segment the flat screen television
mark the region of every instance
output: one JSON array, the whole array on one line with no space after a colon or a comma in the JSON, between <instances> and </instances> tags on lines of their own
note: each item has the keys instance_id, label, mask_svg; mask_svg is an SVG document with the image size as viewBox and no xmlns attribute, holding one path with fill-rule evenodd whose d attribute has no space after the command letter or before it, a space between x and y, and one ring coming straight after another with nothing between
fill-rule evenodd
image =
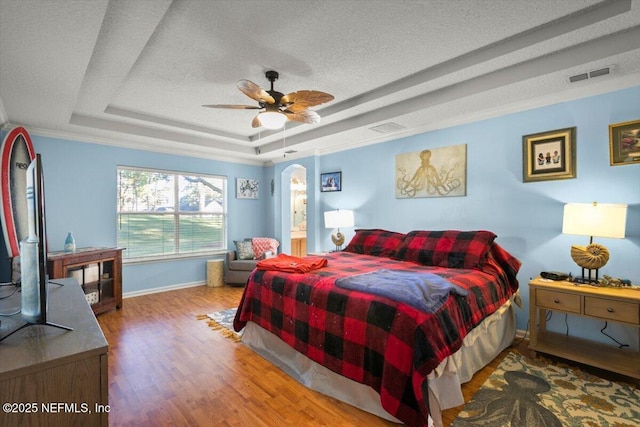
<instances>
[{"instance_id":1,"label":"flat screen television","mask_svg":"<svg viewBox=\"0 0 640 427\"><path fill-rule=\"evenodd\" d=\"M48 247L47 242L44 185L41 156L38 153L27 169L26 192L29 232L28 237L21 242L21 269L22 317L26 324L43 324L68 330L72 330L72 328L47 321L48 307L48 289L49 283L47 271L47 259Z\"/></svg>"},{"instance_id":2,"label":"flat screen television","mask_svg":"<svg viewBox=\"0 0 640 427\"><path fill-rule=\"evenodd\" d=\"M20 243L21 268L22 319L28 323L39 324L47 322L48 296L47 255L46 221L44 191L44 181L40 154L36 154L36 156L27 169L26 192L28 220L28 236Z\"/></svg>"},{"instance_id":3,"label":"flat screen television","mask_svg":"<svg viewBox=\"0 0 640 427\"><path fill-rule=\"evenodd\" d=\"M47 320L48 308L48 288L49 284L47 270L47 246L46 223L44 188L44 180L42 170L42 163L40 153L36 155L27 168L26 191L28 226L28 236L20 242L21 298L21 314L24 324L0 339L0 341L29 325L46 325L68 330L73 330L71 328L53 323Z\"/></svg>"}]
</instances>

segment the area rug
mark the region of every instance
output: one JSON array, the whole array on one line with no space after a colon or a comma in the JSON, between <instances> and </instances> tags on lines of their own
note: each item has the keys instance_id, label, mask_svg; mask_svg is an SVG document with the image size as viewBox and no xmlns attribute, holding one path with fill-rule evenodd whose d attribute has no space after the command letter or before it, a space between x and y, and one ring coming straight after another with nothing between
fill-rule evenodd
<instances>
[{"instance_id":1,"label":"area rug","mask_svg":"<svg viewBox=\"0 0 640 427\"><path fill-rule=\"evenodd\" d=\"M640 425L640 391L632 385L612 382L564 365L551 364L543 359L532 360L522 355L511 352L505 358L469 402L463 408L451 425L452 427L475 426L524 426L529 427L568 426L619 427Z\"/></svg>"},{"instance_id":2,"label":"area rug","mask_svg":"<svg viewBox=\"0 0 640 427\"><path fill-rule=\"evenodd\" d=\"M242 332L238 333L233 330L233 320L234 320L237 308L232 308L205 315L198 315L199 320L207 319L207 324L211 329L219 331L226 337L236 341L240 340Z\"/></svg>"}]
</instances>

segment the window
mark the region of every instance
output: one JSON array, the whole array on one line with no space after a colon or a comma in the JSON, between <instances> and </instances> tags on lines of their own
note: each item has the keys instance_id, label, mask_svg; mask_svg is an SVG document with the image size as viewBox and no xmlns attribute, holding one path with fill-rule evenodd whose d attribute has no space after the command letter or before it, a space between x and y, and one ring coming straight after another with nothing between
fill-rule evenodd
<instances>
[{"instance_id":1,"label":"window","mask_svg":"<svg viewBox=\"0 0 640 427\"><path fill-rule=\"evenodd\" d=\"M186 174L177 172L126 167L118 167L117 176L118 202L117 209L118 225L117 240L118 246L128 249L122 253L124 259L142 259L167 257L202 253L226 249L226 177L209 175Z\"/></svg>"}]
</instances>

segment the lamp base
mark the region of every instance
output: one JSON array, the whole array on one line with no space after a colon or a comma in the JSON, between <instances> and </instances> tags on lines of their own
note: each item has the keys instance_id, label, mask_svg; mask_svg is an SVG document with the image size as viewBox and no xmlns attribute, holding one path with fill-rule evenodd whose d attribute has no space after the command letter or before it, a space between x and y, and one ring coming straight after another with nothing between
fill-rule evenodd
<instances>
[{"instance_id":1,"label":"lamp base","mask_svg":"<svg viewBox=\"0 0 640 427\"><path fill-rule=\"evenodd\" d=\"M574 283L591 284L599 284L598 273L598 269L586 269L583 266L581 272L582 276L578 276L574 277L573 281ZM592 272L595 272L595 278L592 273ZM587 273L585 276L585 269Z\"/></svg>"},{"instance_id":2,"label":"lamp base","mask_svg":"<svg viewBox=\"0 0 640 427\"><path fill-rule=\"evenodd\" d=\"M331 235L331 239L335 246L335 251L341 251L342 249L342 245L344 244L345 240L345 236L341 233L338 230L337 234L333 234Z\"/></svg>"}]
</instances>

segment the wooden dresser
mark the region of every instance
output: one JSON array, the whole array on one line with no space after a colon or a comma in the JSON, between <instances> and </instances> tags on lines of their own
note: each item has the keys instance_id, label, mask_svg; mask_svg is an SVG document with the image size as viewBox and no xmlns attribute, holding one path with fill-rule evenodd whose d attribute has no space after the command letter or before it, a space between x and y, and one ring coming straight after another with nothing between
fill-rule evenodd
<instances>
[{"instance_id":1,"label":"wooden dresser","mask_svg":"<svg viewBox=\"0 0 640 427\"><path fill-rule=\"evenodd\" d=\"M635 328L640 338L640 289L597 287L560 281L549 281L539 278L529 281L530 297L530 350L549 354L622 374L640 380L640 352L625 348L621 348L568 335L546 331L546 316L548 311L560 312L623 324Z\"/></svg>"},{"instance_id":2,"label":"wooden dresser","mask_svg":"<svg viewBox=\"0 0 640 427\"><path fill-rule=\"evenodd\" d=\"M3 407L0 413L0 426L69 426L73 425L92 426L108 426L108 400L107 352L108 345L81 288L74 279L58 279L64 286L49 284L48 321L74 328L70 331L44 325L28 326L0 342L0 395ZM23 324L19 314L11 317L2 317L3 333L7 326L15 328Z\"/></svg>"}]
</instances>

